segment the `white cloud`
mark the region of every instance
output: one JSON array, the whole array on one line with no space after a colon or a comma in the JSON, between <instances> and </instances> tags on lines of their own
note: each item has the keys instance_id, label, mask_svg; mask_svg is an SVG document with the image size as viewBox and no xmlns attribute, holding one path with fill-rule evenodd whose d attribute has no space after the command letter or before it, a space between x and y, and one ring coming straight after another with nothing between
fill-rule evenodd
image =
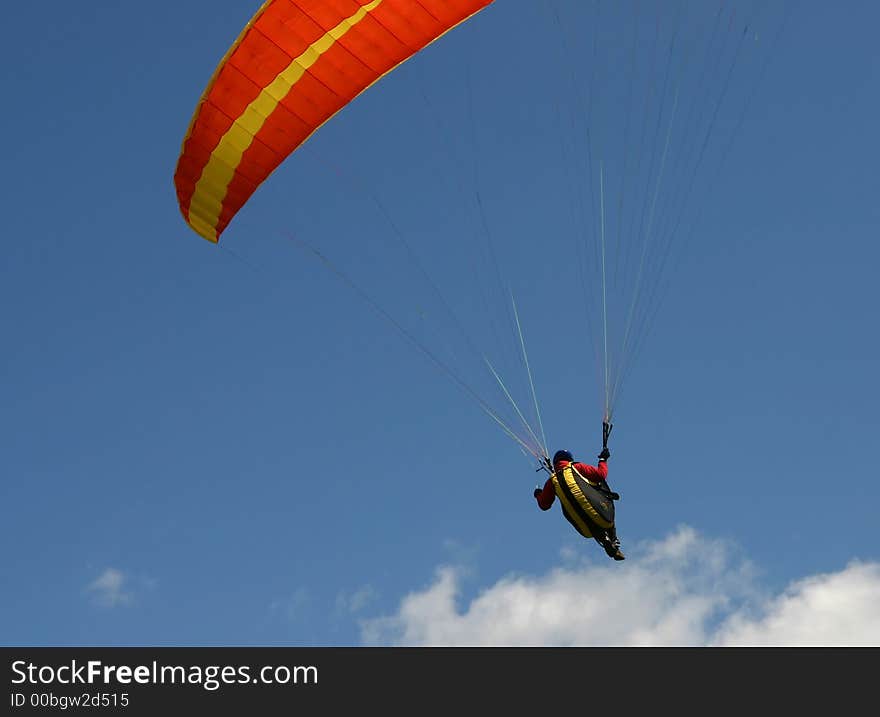
<instances>
[{"instance_id":1,"label":"white cloud","mask_svg":"<svg viewBox=\"0 0 880 717\"><path fill-rule=\"evenodd\" d=\"M814 576L795 582L780 595L769 601L758 616L746 612L733 614L717 632L714 642L719 645L866 646L880 646L880 564L854 561L840 572Z\"/></svg>"},{"instance_id":2,"label":"white cloud","mask_svg":"<svg viewBox=\"0 0 880 717\"><path fill-rule=\"evenodd\" d=\"M102 574L86 587L86 591L91 594L97 604L107 607L114 607L131 603L132 594L124 589L128 581L126 575L120 570L113 568L106 568Z\"/></svg>"},{"instance_id":3,"label":"white cloud","mask_svg":"<svg viewBox=\"0 0 880 717\"><path fill-rule=\"evenodd\" d=\"M360 612L377 599L378 595L377 591L370 585L365 585L350 593L342 592L337 597L336 603L337 611L341 612L356 613Z\"/></svg>"},{"instance_id":4,"label":"white cloud","mask_svg":"<svg viewBox=\"0 0 880 717\"><path fill-rule=\"evenodd\" d=\"M362 640L367 644L420 645L619 645L623 646L772 645L880 645L880 565L854 563L837 573L797 581L777 597L761 592L755 569L727 542L706 539L687 527L681 527L663 540L640 546L622 563L587 562L571 567L554 569L542 576L508 576L480 593L467 604L459 606L463 573L453 566L440 567L432 584L403 598L396 614L362 621Z\"/></svg>"}]
</instances>

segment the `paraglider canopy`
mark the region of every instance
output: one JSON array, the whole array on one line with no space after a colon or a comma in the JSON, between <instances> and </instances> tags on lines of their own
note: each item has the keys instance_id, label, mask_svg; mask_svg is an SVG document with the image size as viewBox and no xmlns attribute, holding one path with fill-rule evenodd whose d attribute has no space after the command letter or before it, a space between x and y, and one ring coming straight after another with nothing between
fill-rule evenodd
<instances>
[{"instance_id":1,"label":"paraglider canopy","mask_svg":"<svg viewBox=\"0 0 880 717\"><path fill-rule=\"evenodd\" d=\"M186 135L174 177L180 209L188 224L201 236L214 243L256 189L283 160L301 145L313 132L370 85L456 25L490 4L490 0L270 0L262 5L220 63L199 102Z\"/></svg>"}]
</instances>

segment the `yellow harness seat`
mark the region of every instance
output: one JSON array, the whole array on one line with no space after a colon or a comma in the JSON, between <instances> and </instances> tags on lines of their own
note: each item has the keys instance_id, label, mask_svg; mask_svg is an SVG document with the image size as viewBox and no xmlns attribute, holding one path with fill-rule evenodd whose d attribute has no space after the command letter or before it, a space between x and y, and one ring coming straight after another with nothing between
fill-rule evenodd
<instances>
[{"instance_id":1,"label":"yellow harness seat","mask_svg":"<svg viewBox=\"0 0 880 717\"><path fill-rule=\"evenodd\" d=\"M564 516L580 534L587 538L595 537L614 525L614 502L600 487L601 481L590 481L569 465L559 471L554 472L551 476L556 495L559 498Z\"/></svg>"}]
</instances>

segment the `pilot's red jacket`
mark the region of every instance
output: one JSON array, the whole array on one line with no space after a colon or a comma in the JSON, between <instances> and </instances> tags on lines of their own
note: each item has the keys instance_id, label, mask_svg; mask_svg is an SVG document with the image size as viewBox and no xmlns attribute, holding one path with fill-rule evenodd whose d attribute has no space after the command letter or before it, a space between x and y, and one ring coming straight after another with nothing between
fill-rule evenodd
<instances>
[{"instance_id":1,"label":"pilot's red jacket","mask_svg":"<svg viewBox=\"0 0 880 717\"><path fill-rule=\"evenodd\" d=\"M570 465L582 476L586 479L606 481L608 473L607 461L599 459L598 466L593 466L579 462L575 462ZM554 488L552 478L548 478L542 490L535 489L535 497L540 508L545 511L551 508L556 497L555 489ZM558 462L554 467L555 471L560 471L569 465L569 462L564 460Z\"/></svg>"}]
</instances>

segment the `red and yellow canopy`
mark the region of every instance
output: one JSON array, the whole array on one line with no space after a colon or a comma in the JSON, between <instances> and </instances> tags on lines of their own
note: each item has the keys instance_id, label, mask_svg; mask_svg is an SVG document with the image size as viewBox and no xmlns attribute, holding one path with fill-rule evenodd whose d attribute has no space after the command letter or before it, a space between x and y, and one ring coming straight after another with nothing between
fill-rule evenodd
<instances>
[{"instance_id":1,"label":"red and yellow canopy","mask_svg":"<svg viewBox=\"0 0 880 717\"><path fill-rule=\"evenodd\" d=\"M216 243L231 219L273 170L327 120L370 85L456 25L490 4L493 0L268 0L256 13L220 63L198 105L183 143L174 178L181 211L188 224L203 237Z\"/></svg>"}]
</instances>

